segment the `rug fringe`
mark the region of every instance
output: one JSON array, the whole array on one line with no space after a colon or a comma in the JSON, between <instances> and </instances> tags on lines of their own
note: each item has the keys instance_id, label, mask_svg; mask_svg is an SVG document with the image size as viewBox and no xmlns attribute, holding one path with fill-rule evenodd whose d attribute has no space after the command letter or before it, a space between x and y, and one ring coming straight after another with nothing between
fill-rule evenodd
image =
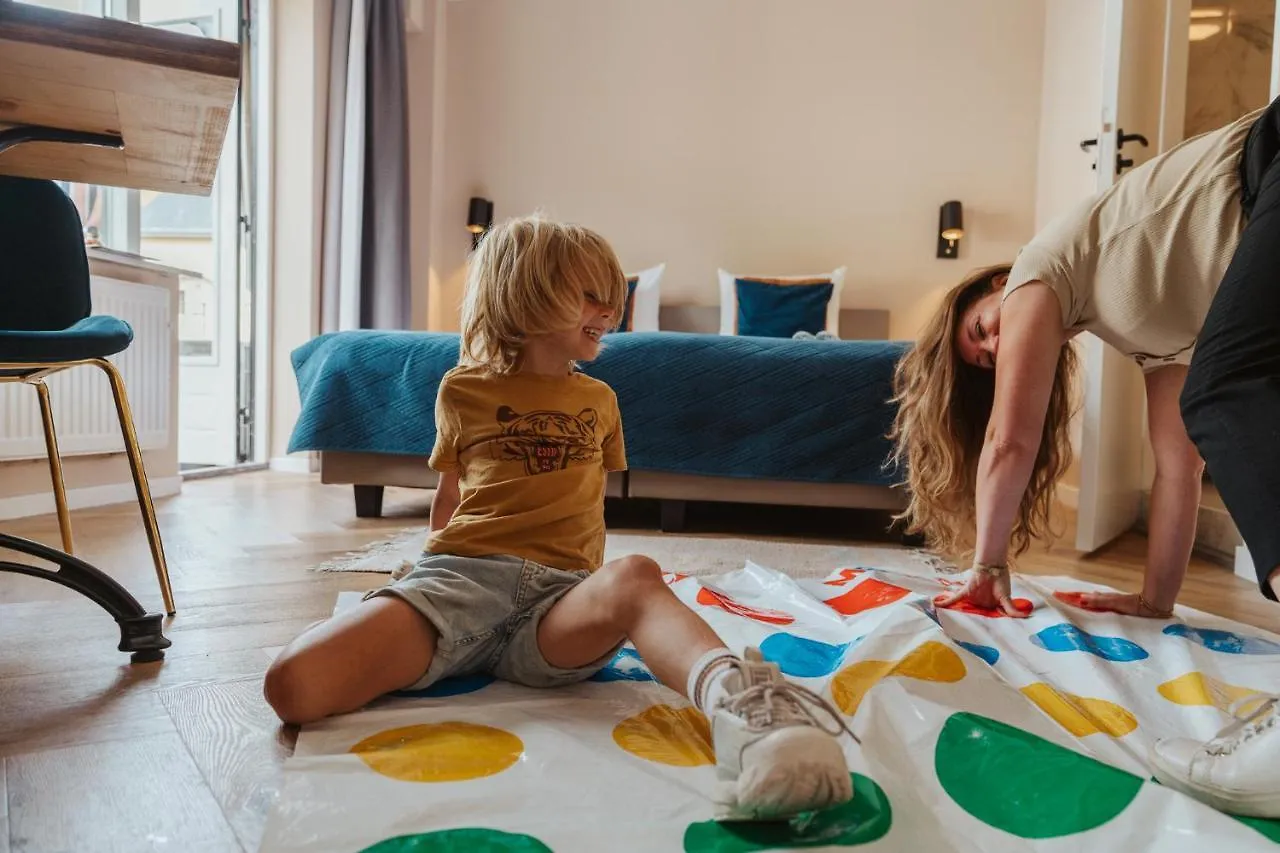
<instances>
[{"instance_id":1,"label":"rug fringe","mask_svg":"<svg viewBox=\"0 0 1280 853\"><path fill-rule=\"evenodd\" d=\"M426 536L422 527L405 527L389 538L372 542L358 549L335 556L310 568L316 572L328 572L347 571L345 567L353 563L384 553L392 552L403 546L406 540L414 536Z\"/></svg>"}]
</instances>

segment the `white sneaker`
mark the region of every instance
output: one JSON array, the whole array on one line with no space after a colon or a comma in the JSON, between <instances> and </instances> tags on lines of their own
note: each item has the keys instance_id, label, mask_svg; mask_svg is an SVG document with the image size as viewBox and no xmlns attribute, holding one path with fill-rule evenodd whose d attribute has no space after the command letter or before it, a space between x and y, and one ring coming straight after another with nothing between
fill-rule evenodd
<instances>
[{"instance_id":1,"label":"white sneaker","mask_svg":"<svg viewBox=\"0 0 1280 853\"><path fill-rule=\"evenodd\" d=\"M725 678L726 695L711 712L711 729L719 777L723 782L719 799L727 810L726 819L767 820L781 819L847 802L853 795L850 772L838 736L845 731L857 740L837 710L815 693L786 680L775 664L764 662L758 649L746 649L746 655ZM835 722L831 727L820 721L814 709L819 709Z\"/></svg>"},{"instance_id":2,"label":"white sneaker","mask_svg":"<svg viewBox=\"0 0 1280 853\"><path fill-rule=\"evenodd\" d=\"M1234 702L1229 711L1237 719L1206 743L1184 738L1160 740L1153 744L1150 754L1155 776L1161 783L1229 814L1265 818L1280 818L1280 695L1256 694Z\"/></svg>"}]
</instances>

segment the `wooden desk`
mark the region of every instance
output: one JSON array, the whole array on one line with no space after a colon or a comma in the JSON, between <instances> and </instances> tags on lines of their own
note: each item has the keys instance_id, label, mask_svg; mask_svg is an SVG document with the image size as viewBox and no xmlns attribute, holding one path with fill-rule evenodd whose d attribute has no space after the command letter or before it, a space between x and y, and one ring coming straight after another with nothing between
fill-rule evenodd
<instances>
[{"instance_id":1,"label":"wooden desk","mask_svg":"<svg viewBox=\"0 0 1280 853\"><path fill-rule=\"evenodd\" d=\"M240 48L238 44L165 31L117 20L92 17L0 0L0 127L32 126L119 136L124 140L122 149L30 141L0 155L0 174L199 195L209 195L240 79Z\"/></svg>"}]
</instances>

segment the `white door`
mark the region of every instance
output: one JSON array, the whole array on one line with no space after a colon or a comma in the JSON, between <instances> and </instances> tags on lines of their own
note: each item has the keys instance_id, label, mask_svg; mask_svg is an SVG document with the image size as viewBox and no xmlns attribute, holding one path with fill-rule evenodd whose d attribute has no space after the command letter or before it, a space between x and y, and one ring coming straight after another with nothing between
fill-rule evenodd
<instances>
[{"instance_id":1,"label":"white door","mask_svg":"<svg viewBox=\"0 0 1280 853\"><path fill-rule=\"evenodd\" d=\"M1138 366L1091 335L1082 335L1080 344L1084 370L1080 444L1080 484L1076 548L1092 552L1133 527L1140 514L1143 482L1145 392ZM1165 69L1178 50L1186 51L1185 34L1173 39L1181 20L1170 15L1179 2L1161 3L1148 0L1106 0L1103 7L1101 97L1096 128L1096 192L1109 188L1126 170L1140 165L1159 150L1165 115Z\"/></svg>"},{"instance_id":2,"label":"white door","mask_svg":"<svg viewBox=\"0 0 1280 853\"><path fill-rule=\"evenodd\" d=\"M240 226L237 167L240 142L236 127L239 102L237 98L210 197L153 194L143 196L143 251L181 268L202 273L181 280L179 330L180 362L179 461L184 469L209 466L231 466L238 461L238 307L238 233ZM239 40L239 0L140 0L140 22L149 26L231 41ZM185 233L166 234L165 219L199 221L199 226ZM170 217L158 213L148 216L147 204L164 206ZM148 232L148 221L154 221L155 228Z\"/></svg>"}]
</instances>

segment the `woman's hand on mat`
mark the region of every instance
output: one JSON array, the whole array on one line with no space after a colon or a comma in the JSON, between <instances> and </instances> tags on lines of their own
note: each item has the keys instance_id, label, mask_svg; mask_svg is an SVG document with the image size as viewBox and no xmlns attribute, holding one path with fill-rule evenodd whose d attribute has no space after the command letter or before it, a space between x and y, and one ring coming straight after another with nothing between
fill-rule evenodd
<instances>
[{"instance_id":1,"label":"woman's hand on mat","mask_svg":"<svg viewBox=\"0 0 1280 853\"><path fill-rule=\"evenodd\" d=\"M933 600L936 606L946 608L964 601L981 610L1000 611L1013 618L1025 618L1030 615L1031 610L1022 610L1015 606L1012 596L1010 575L1007 571L993 574L983 572L973 571L963 586L937 596Z\"/></svg>"}]
</instances>

